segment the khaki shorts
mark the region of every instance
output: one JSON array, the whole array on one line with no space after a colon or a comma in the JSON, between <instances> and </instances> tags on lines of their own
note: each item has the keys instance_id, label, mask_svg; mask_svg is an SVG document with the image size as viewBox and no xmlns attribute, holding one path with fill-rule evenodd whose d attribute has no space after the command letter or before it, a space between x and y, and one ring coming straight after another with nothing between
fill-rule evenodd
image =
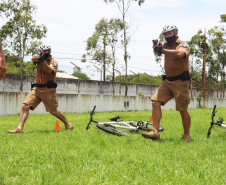
<instances>
[{"instance_id":1,"label":"khaki shorts","mask_svg":"<svg viewBox=\"0 0 226 185\"><path fill-rule=\"evenodd\" d=\"M58 103L56 99L56 90L53 88L46 88L48 87L40 88L34 87L30 93L29 92L26 98L23 103L26 104L31 105L30 109L33 110L38 106L41 101L44 103L45 107L47 112L52 112L57 111Z\"/></svg>"},{"instance_id":2,"label":"khaki shorts","mask_svg":"<svg viewBox=\"0 0 226 185\"><path fill-rule=\"evenodd\" d=\"M189 86L190 82L188 81L184 81L180 80L172 81L164 80L155 93L152 97L151 100L153 101L157 101L162 102L163 105L167 103L168 101L174 97L176 102L176 110L179 111L187 110L188 108L188 104L190 103L189 90Z\"/></svg>"}]
</instances>

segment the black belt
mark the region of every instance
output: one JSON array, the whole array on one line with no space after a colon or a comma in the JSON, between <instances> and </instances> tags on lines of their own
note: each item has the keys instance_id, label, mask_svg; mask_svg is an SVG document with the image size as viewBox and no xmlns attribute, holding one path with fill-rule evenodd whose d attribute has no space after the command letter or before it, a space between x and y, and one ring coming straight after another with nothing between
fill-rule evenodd
<instances>
[{"instance_id":1,"label":"black belt","mask_svg":"<svg viewBox=\"0 0 226 185\"><path fill-rule=\"evenodd\" d=\"M44 87L51 88L56 88L57 87L57 83L52 81L51 79L50 81L49 81L45 84L43 84L31 83L31 89L34 87L39 87L40 88Z\"/></svg>"},{"instance_id":2,"label":"black belt","mask_svg":"<svg viewBox=\"0 0 226 185\"><path fill-rule=\"evenodd\" d=\"M175 81L181 79L182 79L182 74L174 77L167 77L166 75L166 79L169 81Z\"/></svg>"},{"instance_id":3,"label":"black belt","mask_svg":"<svg viewBox=\"0 0 226 185\"><path fill-rule=\"evenodd\" d=\"M166 79L169 81L175 81L181 79L183 81L190 81L190 76L189 71L186 71L181 74L173 77L167 77L166 75L162 75L162 80L164 81Z\"/></svg>"}]
</instances>

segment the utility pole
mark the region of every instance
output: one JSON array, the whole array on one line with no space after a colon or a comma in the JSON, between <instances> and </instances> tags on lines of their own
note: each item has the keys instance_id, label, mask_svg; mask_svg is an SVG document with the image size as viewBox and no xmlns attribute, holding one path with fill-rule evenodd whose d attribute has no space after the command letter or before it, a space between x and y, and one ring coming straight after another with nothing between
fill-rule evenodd
<instances>
[{"instance_id":1,"label":"utility pole","mask_svg":"<svg viewBox=\"0 0 226 185\"><path fill-rule=\"evenodd\" d=\"M204 39L204 51L203 66L203 106L205 109L205 62L206 48L206 30L205 28Z\"/></svg>"},{"instance_id":2,"label":"utility pole","mask_svg":"<svg viewBox=\"0 0 226 185\"><path fill-rule=\"evenodd\" d=\"M94 65L93 66L98 69L101 73L100 78L100 92L99 92L101 95L102 91L102 70Z\"/></svg>"},{"instance_id":3,"label":"utility pole","mask_svg":"<svg viewBox=\"0 0 226 185\"><path fill-rule=\"evenodd\" d=\"M77 65L72 62L70 62L72 65L73 63L74 67L75 65L78 70L78 95L80 91L79 92L80 86L80 82L79 78L80 70L81 68L77 66Z\"/></svg>"},{"instance_id":4,"label":"utility pole","mask_svg":"<svg viewBox=\"0 0 226 185\"><path fill-rule=\"evenodd\" d=\"M137 79L136 88L136 93L138 96L138 89L139 77L139 73L137 74L134 72L130 70L130 72L131 72L135 75Z\"/></svg>"},{"instance_id":5,"label":"utility pole","mask_svg":"<svg viewBox=\"0 0 226 185\"><path fill-rule=\"evenodd\" d=\"M121 72L114 68L113 69L119 73L120 82L119 91L120 96L121 94Z\"/></svg>"}]
</instances>

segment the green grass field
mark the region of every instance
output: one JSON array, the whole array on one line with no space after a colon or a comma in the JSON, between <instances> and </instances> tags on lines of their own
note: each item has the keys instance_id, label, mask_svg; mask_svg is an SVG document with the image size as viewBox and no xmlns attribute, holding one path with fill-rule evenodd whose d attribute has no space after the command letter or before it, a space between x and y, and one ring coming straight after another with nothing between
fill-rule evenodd
<instances>
[{"instance_id":1,"label":"green grass field","mask_svg":"<svg viewBox=\"0 0 226 185\"><path fill-rule=\"evenodd\" d=\"M60 121L61 131L57 132L54 131L56 118L49 114L37 115L30 115L25 125L24 134L8 134L7 130L16 128L18 125L19 115L0 117L1 130L0 135L1 140L0 161L0 184L8 185L9 184L65 184L114 184L141 184L187 184L226 184L226 129L222 133L213 128L210 138L207 138L207 132L210 125L212 109L194 109L189 111L192 119L191 134L193 142L184 142L180 140L183 131L180 114L174 110L163 111L163 116L161 124L165 129L161 134L161 139L157 141L146 139L141 136L142 132L121 137L109 134L97 129L95 125L91 123L91 127L88 131L85 129L89 119L89 113L71 114L65 114L67 118L75 127L73 131L65 131L63 125ZM150 120L151 111L133 111L131 112L97 112L94 116L95 120L102 121L107 121L119 113L121 119L126 120ZM216 119L221 116L226 118L226 108L217 108Z\"/></svg>"}]
</instances>

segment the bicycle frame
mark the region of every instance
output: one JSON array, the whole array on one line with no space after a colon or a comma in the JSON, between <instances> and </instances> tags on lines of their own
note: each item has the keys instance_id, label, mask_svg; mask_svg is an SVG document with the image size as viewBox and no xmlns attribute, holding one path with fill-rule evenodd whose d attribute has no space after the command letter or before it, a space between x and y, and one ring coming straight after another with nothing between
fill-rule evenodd
<instances>
[{"instance_id":1,"label":"bicycle frame","mask_svg":"<svg viewBox=\"0 0 226 185\"><path fill-rule=\"evenodd\" d=\"M91 113L90 114L90 120L86 128L87 131L90 127L90 124L93 122L97 124L107 124L112 126L116 128L119 128L132 130L136 131L140 128L138 127L132 126L127 123L130 121L124 122L121 120L113 122L98 122L94 120L93 119L93 115L95 115L95 111L94 113L96 107L95 105Z\"/></svg>"}]
</instances>

